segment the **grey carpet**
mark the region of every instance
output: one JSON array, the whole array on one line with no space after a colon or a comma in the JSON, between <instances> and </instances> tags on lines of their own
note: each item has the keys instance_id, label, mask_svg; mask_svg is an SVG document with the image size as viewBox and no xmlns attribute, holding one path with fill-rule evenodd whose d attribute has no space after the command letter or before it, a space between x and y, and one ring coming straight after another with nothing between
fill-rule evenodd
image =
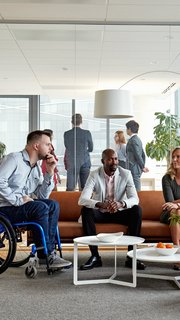
<instances>
[{"instance_id":1,"label":"grey carpet","mask_svg":"<svg viewBox=\"0 0 180 320\"><path fill-rule=\"evenodd\" d=\"M39 271L36 279L27 279L24 274L24 267L19 268L10 268L4 273L0 275L0 286L1 290L0 309L1 319L8 319L15 320L23 319L32 320L30 319L77 320L81 319L90 320L94 319L113 320L117 319L120 320L142 320L159 319L174 320L179 319L180 313L180 291L174 283L169 281L138 278L138 283L136 288L132 288L110 284L74 286L72 278L72 269L64 271L58 272L50 276L44 271ZM103 267L87 271L78 272L81 279L104 277L111 275L113 271L112 264L114 260L112 252L101 252L103 263ZM172 265L162 264L160 268L157 264L148 263L147 273L159 272L162 274L178 274L172 270ZM118 264L119 268L118 277L124 280L130 279L130 270L123 267L126 253L122 252L118 254ZM80 252L80 259L79 264L85 261L90 255L86 252ZM72 260L74 255L71 253L64 253L64 258Z\"/></svg>"}]
</instances>

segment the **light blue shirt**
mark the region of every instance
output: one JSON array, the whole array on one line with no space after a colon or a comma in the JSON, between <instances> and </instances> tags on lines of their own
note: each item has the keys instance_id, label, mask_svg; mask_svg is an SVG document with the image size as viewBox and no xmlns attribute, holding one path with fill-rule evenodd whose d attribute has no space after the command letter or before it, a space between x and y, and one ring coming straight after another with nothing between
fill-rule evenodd
<instances>
[{"instance_id":1,"label":"light blue shirt","mask_svg":"<svg viewBox=\"0 0 180 320\"><path fill-rule=\"evenodd\" d=\"M33 167L31 167L29 156L26 150L22 150L24 151L11 153L4 158L0 166L0 207L7 206L20 206L24 204L22 197L25 195L27 195L31 197L35 196L40 199L44 199L48 198L51 192L54 187L53 177L46 173L44 177L39 163L38 163Z\"/></svg>"}]
</instances>

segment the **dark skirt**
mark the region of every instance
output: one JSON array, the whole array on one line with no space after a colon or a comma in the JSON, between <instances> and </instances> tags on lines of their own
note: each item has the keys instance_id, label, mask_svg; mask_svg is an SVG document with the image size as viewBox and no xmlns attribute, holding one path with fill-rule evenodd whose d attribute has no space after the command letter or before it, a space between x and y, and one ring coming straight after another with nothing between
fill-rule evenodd
<instances>
[{"instance_id":1,"label":"dark skirt","mask_svg":"<svg viewBox=\"0 0 180 320\"><path fill-rule=\"evenodd\" d=\"M170 224L170 219L169 221L170 213L170 212L166 210L165 210L161 213L160 218L160 222L166 224Z\"/></svg>"}]
</instances>

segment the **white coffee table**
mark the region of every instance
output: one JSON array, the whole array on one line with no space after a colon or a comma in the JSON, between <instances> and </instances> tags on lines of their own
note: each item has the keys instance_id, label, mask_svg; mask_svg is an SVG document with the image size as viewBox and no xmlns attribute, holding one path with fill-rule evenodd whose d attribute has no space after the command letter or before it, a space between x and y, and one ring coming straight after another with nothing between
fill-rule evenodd
<instances>
[{"instance_id":1,"label":"white coffee table","mask_svg":"<svg viewBox=\"0 0 180 320\"><path fill-rule=\"evenodd\" d=\"M105 242L99 241L97 237L95 236L91 236L79 237L74 239L74 263L73 278L73 282L75 285L94 284L107 283L111 283L119 285L129 286L132 287L136 287L137 283L136 257L136 249L137 245L143 243L145 239L143 238L131 236L123 236L115 242L117 243L111 242ZM88 245L97 246L110 247L114 246L114 273L109 278L103 279L82 280L78 280L78 244L90 246ZM133 245L132 256L133 261L132 266L132 276L133 280L132 282L128 282L115 279L115 278L117 274L117 247L125 246L129 246L127 245ZM90 272L88 271L79 271L82 272Z\"/></svg>"},{"instance_id":2,"label":"white coffee table","mask_svg":"<svg viewBox=\"0 0 180 320\"><path fill-rule=\"evenodd\" d=\"M179 250L176 254L169 256L167 256L159 255L156 251L154 247L150 247L150 248L137 249L136 253L136 258L141 261L150 262L155 262L160 264L163 263L179 263L180 261L180 255ZM170 276L153 274L141 273L137 273L137 277L153 278L157 279L170 280L175 282L178 287L179 288L180 288L180 284L178 280L180 280L180 275L178 276ZM128 256L132 258L133 256L133 250L127 253Z\"/></svg>"}]
</instances>

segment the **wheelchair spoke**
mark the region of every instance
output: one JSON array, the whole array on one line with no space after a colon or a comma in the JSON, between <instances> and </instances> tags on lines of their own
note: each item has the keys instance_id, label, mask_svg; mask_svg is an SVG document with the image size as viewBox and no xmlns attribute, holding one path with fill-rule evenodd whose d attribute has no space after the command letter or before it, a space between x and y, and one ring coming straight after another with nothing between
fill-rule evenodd
<instances>
[{"instance_id":1,"label":"wheelchair spoke","mask_svg":"<svg viewBox=\"0 0 180 320\"><path fill-rule=\"evenodd\" d=\"M17 243L16 248L16 253L14 257L13 261L12 261L10 266L13 267L19 267L25 264L29 261L31 251L31 247L27 245L27 232L23 231L23 232L18 228L19 229L15 229ZM18 232L18 236L17 234Z\"/></svg>"},{"instance_id":2,"label":"wheelchair spoke","mask_svg":"<svg viewBox=\"0 0 180 320\"><path fill-rule=\"evenodd\" d=\"M11 224L10 223L5 217L0 215L0 273L3 273L9 266L14 257L16 250L16 241L14 231Z\"/></svg>"}]
</instances>

